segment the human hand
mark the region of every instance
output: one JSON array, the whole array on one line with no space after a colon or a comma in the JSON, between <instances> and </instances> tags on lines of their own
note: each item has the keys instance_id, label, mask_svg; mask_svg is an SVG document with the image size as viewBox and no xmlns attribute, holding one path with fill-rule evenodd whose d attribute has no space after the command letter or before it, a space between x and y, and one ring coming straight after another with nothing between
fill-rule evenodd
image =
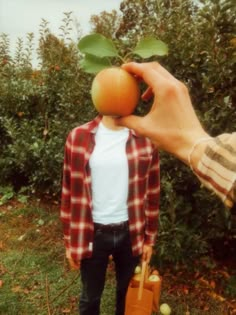
<instances>
[{"instance_id":1,"label":"human hand","mask_svg":"<svg viewBox=\"0 0 236 315\"><path fill-rule=\"evenodd\" d=\"M131 73L144 80L149 87L141 97L145 100L149 99L154 94L154 99L152 107L150 111L146 116L142 117L131 115L117 119L117 124L123 126L133 129L140 134L149 138L160 148L176 156L183 161L188 164L188 155L194 143L199 139L208 136L202 127L197 117L193 108L187 87L173 76L157 62L143 63L138 63L133 62L122 65L122 68Z\"/></svg>"},{"instance_id":2,"label":"human hand","mask_svg":"<svg viewBox=\"0 0 236 315\"><path fill-rule=\"evenodd\" d=\"M80 268L80 262L77 262L72 259L74 258L72 258L70 253L68 249L66 249L66 257L67 259L71 270L79 270Z\"/></svg>"},{"instance_id":3,"label":"human hand","mask_svg":"<svg viewBox=\"0 0 236 315\"><path fill-rule=\"evenodd\" d=\"M147 262L148 263L150 262L153 251L153 250L152 246L148 245L143 245L142 260L143 261Z\"/></svg>"}]
</instances>

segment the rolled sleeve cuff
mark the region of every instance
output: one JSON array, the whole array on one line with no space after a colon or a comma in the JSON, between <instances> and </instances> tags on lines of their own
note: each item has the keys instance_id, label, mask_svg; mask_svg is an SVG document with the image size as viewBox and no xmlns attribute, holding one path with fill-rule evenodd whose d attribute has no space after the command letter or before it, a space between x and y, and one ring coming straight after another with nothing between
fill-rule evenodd
<instances>
[{"instance_id":1,"label":"rolled sleeve cuff","mask_svg":"<svg viewBox=\"0 0 236 315\"><path fill-rule=\"evenodd\" d=\"M235 165L235 152L233 148L233 144L236 140L236 132L232 135L224 134L213 139L213 141L208 144L202 157L198 164L196 171L196 174L200 180L208 189L212 190L220 197L227 207L232 207L235 201L235 197L234 195L236 178Z\"/></svg>"}]
</instances>

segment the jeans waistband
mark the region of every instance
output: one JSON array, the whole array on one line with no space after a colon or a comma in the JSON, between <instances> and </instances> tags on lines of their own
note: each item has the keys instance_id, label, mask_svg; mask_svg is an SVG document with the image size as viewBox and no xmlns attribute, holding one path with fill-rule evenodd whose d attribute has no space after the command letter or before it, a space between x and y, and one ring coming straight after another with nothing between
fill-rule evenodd
<instances>
[{"instance_id":1,"label":"jeans waistband","mask_svg":"<svg viewBox=\"0 0 236 315\"><path fill-rule=\"evenodd\" d=\"M95 230L99 230L98 229L105 232L109 232L118 231L127 230L129 225L127 220L122 222L109 224L106 224L94 223L94 226Z\"/></svg>"}]
</instances>

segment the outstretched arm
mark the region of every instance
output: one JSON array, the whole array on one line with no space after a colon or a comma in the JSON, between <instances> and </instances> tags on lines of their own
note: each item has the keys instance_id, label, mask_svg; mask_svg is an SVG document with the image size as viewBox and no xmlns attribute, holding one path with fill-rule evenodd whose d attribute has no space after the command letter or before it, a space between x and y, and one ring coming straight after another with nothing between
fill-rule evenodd
<instances>
[{"instance_id":1,"label":"outstretched arm","mask_svg":"<svg viewBox=\"0 0 236 315\"><path fill-rule=\"evenodd\" d=\"M203 128L194 110L188 90L186 86L172 75L163 67L158 62L140 63L131 62L122 66L127 71L144 80L149 87L142 96L143 99L148 99L154 95L154 99L152 107L149 113L145 117L140 117L132 115L117 119L118 124L133 129L142 135L150 138L158 147L174 155L188 165L198 176L204 185L217 193L227 206L231 207L235 201L236 162L236 138L235 133L228 136L227 149L224 145L224 135L222 145L218 144L218 138L211 137ZM226 182L220 179L225 177L225 170L230 170L227 174ZM208 152L213 150L214 151L210 156ZM222 167L222 160L226 161ZM225 202L230 198L230 202ZM224 151L221 147L224 146Z\"/></svg>"}]
</instances>

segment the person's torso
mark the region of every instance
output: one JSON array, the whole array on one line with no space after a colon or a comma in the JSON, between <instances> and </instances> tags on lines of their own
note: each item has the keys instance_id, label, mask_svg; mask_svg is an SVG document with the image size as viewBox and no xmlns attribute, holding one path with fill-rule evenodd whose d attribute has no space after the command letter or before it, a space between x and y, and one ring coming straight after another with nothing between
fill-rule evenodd
<instances>
[{"instance_id":1,"label":"person's torso","mask_svg":"<svg viewBox=\"0 0 236 315\"><path fill-rule=\"evenodd\" d=\"M92 206L93 204L92 211L93 221L95 222L104 224L115 223L128 220L127 204L128 190L128 164L126 152L126 144L129 134L128 129L114 130L116 131L106 128L101 122L95 136L95 146L90 157L89 163L91 174Z\"/></svg>"}]
</instances>

